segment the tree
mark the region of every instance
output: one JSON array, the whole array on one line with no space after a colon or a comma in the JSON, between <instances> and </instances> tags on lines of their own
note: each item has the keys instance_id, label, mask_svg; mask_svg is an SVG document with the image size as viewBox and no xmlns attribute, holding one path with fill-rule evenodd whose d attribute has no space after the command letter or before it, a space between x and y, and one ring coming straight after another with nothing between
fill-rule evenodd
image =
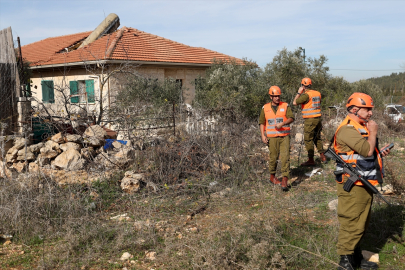
<instances>
[{"instance_id":1,"label":"tree","mask_svg":"<svg viewBox=\"0 0 405 270\"><path fill-rule=\"evenodd\" d=\"M266 65L263 76L265 81L268 86L275 85L279 86L282 90L283 94L283 99L289 102L293 99L300 85L302 78L309 77L313 80L313 89L320 90L324 88L327 82L332 76L328 73L329 69L326 65L327 59L323 54L318 58L311 58L310 56L304 64L304 58L301 50L297 48L293 51L289 51L285 48L281 49L273 59L272 62Z\"/></svg>"},{"instance_id":2,"label":"tree","mask_svg":"<svg viewBox=\"0 0 405 270\"><path fill-rule=\"evenodd\" d=\"M240 116L252 118L257 116L259 109L265 102L267 97L266 86L262 79L262 71L254 62L244 60L244 64L237 64L234 62L214 61L213 65L206 71L206 76L197 80L196 85L196 94L195 105L201 108L218 111L231 110L235 113Z\"/></svg>"}]
</instances>

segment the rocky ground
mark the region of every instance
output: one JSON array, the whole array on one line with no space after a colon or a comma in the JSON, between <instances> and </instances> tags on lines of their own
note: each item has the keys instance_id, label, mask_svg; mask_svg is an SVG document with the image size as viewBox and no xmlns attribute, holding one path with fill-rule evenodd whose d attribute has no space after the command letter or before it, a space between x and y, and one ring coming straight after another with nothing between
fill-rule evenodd
<instances>
[{"instance_id":1,"label":"rocky ground","mask_svg":"<svg viewBox=\"0 0 405 270\"><path fill-rule=\"evenodd\" d=\"M245 130L243 134L234 138L228 133L214 140L179 137L161 141L149 147L138 147L134 142L126 146L115 144L113 150L103 151L99 141L106 140L105 135L99 135L95 132L75 141L72 137L56 135L45 143L29 146L30 151L24 150L26 142L18 138L7 153L2 173L16 178L29 192L24 193L4 184L0 189L1 206L16 210L24 204L16 196L27 196L36 212L14 214L18 219L0 210L0 216L14 226L0 226L2 243L0 268L9 269L260 269L334 269L338 260L335 248L337 238L336 197L333 176L334 164L330 162L311 168L303 168L296 165L305 160L304 151L300 151L300 133L295 134L291 150L292 188L287 194L268 182L268 149L257 140L257 130L253 127ZM398 269L405 263L404 216L405 212L403 192L405 172L402 167L405 142L399 135L391 157L386 159L388 174L386 180L385 195L394 206L388 207L376 198L369 232L364 243L364 250L378 254L370 259L379 261L383 269ZM51 188L38 190L38 185L49 185L48 178L57 184ZM37 225L29 232L18 224L30 226L27 218ZM5 191L14 192L12 196L6 196Z\"/></svg>"}]
</instances>

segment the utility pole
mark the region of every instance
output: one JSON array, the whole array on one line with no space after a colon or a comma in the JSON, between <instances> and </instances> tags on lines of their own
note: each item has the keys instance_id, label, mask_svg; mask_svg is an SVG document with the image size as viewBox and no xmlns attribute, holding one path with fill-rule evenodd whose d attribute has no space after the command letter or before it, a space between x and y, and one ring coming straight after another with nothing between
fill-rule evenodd
<instances>
[{"instance_id":1,"label":"utility pole","mask_svg":"<svg viewBox=\"0 0 405 270\"><path fill-rule=\"evenodd\" d=\"M20 86L20 96L22 97L26 97L27 95L26 90L26 84L23 68L24 70L23 63L22 53L21 49L20 38L18 35L17 39L19 52L19 56L18 60L19 68Z\"/></svg>"},{"instance_id":2,"label":"utility pole","mask_svg":"<svg viewBox=\"0 0 405 270\"><path fill-rule=\"evenodd\" d=\"M303 51L304 64L305 74L306 76L306 71L305 58L306 60L305 52L305 48L299 47L300 50Z\"/></svg>"}]
</instances>

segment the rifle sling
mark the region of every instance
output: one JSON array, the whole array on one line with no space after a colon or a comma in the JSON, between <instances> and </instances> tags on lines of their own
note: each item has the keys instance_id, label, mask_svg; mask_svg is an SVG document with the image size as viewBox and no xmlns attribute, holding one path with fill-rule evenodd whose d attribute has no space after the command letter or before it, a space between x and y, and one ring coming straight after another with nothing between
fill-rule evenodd
<instances>
[{"instance_id":1,"label":"rifle sling","mask_svg":"<svg viewBox=\"0 0 405 270\"><path fill-rule=\"evenodd\" d=\"M381 187L382 187L383 181L382 176L381 169L380 165L378 161L378 156L376 152L376 151L373 152L374 160L374 161L376 169L377 180ZM376 147L378 151L379 152L380 152L378 138L376 138Z\"/></svg>"}]
</instances>

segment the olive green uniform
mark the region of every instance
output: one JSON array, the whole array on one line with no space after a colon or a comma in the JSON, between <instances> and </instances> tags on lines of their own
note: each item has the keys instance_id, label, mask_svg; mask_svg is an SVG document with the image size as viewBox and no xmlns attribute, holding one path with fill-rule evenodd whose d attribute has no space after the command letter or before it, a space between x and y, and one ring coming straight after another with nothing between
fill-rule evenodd
<instances>
[{"instance_id":1,"label":"olive green uniform","mask_svg":"<svg viewBox=\"0 0 405 270\"><path fill-rule=\"evenodd\" d=\"M322 122L322 117L317 117L313 118L304 118L304 141L306 149L308 153L308 158L314 158L314 145L315 144L319 153L324 153L323 145L321 140ZM296 104L304 104L308 102L309 98L308 94L303 93L300 97L296 99Z\"/></svg>"},{"instance_id":2,"label":"olive green uniform","mask_svg":"<svg viewBox=\"0 0 405 270\"><path fill-rule=\"evenodd\" d=\"M289 177L290 171L290 135L285 136L275 137L268 137L269 156L270 158L269 162L269 166L270 174L275 174L277 166L277 159L280 158L281 164L281 170L282 176ZM259 125L266 125L265 115L263 107L259 119ZM294 120L294 115L290 107L287 107L286 118L293 118ZM278 106L272 106L273 112L276 114Z\"/></svg>"},{"instance_id":3,"label":"olive green uniform","mask_svg":"<svg viewBox=\"0 0 405 270\"><path fill-rule=\"evenodd\" d=\"M343 183L337 183L338 207L337 211L339 224L340 224L337 247L337 253L340 255L349 255L354 253L354 249L358 246L360 241L364 235L365 231L369 224L371 208L373 197L372 193L362 186L353 186L350 192L343 191ZM348 152L353 150L363 156L367 156L370 148L368 141L351 125L347 125L340 128L336 136L337 146L340 152Z\"/></svg>"}]
</instances>

